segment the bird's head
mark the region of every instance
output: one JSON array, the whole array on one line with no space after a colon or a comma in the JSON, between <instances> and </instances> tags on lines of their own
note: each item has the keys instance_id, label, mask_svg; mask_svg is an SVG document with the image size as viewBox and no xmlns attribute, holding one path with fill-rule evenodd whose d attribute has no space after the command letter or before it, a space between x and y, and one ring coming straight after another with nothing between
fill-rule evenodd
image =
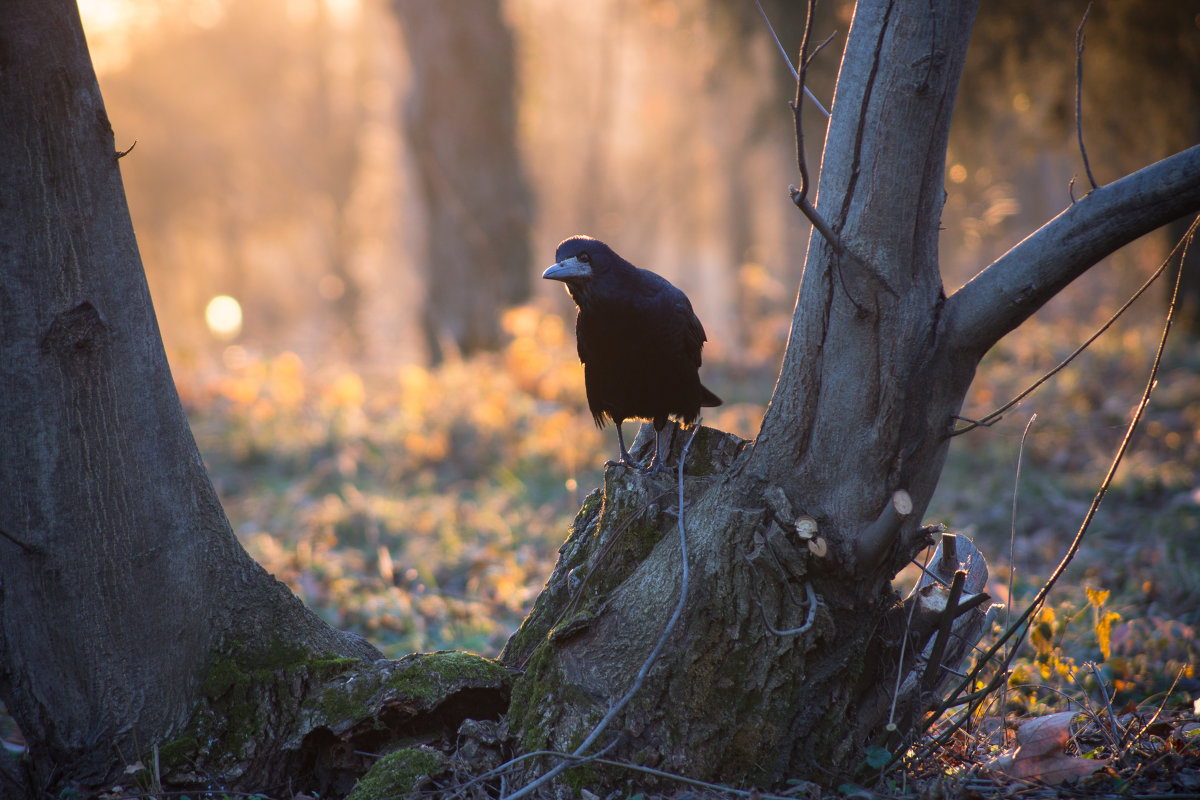
<instances>
[{"instance_id":1,"label":"bird's head","mask_svg":"<svg viewBox=\"0 0 1200 800\"><path fill-rule=\"evenodd\" d=\"M560 243L556 250L556 263L544 271L542 278L562 281L576 302L582 304L595 292L604 291L600 287L611 276L630 266L607 245L599 240L583 235L571 237Z\"/></svg>"}]
</instances>

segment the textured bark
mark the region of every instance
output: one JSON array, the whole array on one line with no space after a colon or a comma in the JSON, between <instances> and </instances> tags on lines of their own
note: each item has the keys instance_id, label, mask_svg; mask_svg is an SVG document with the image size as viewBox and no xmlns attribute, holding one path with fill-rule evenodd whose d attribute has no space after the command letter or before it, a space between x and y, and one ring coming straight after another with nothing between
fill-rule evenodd
<instances>
[{"instance_id":1,"label":"textured bark","mask_svg":"<svg viewBox=\"0 0 1200 800\"><path fill-rule=\"evenodd\" d=\"M298 790L324 797L345 795L382 755L400 744L441 746L458 741L464 721L497 721L509 704L510 676L497 662L467 653L447 652L410 655L397 661L313 657L305 650L281 644L273 652L217 661L209 670L185 731L157 751L163 785L170 788L207 787L218 777L226 788L277 795Z\"/></svg>"},{"instance_id":2,"label":"textured bark","mask_svg":"<svg viewBox=\"0 0 1200 800\"><path fill-rule=\"evenodd\" d=\"M1077 275L1126 242L1200 205L1200 173L1192 150L1090 194L947 300L942 290L937 253L947 133L975 7L974 2L918 4L865 0L857 5L840 71L815 205L839 246L814 233L810 240L791 335L778 382L758 436L748 445L705 433L688 463L686 518L691 584L682 618L638 693L589 751L706 779L769 786L798 778L829 784L856 772L869 743L894 748L937 699L948 675L985 629L986 603L944 612L945 590L926 586L902 604L890 581L931 538L920 523L944 463L954 421L984 351ZM602 494L593 493L579 514L551 581L502 659L528 670L516 683L509 722L521 748L574 750L631 685L678 598L681 566L671 476L655 478L609 469ZM965 594L979 594L987 575L981 554L953 536L958 556L939 567L949 578L962 569ZM575 768L574 776L621 786L628 775L592 764ZM1004 292L1004 307L988 294L1014 280L1034 290ZM528 767L528 776L544 773L550 761Z\"/></svg>"},{"instance_id":3,"label":"textured bark","mask_svg":"<svg viewBox=\"0 0 1200 800\"><path fill-rule=\"evenodd\" d=\"M809 538L797 532L797 513L782 500L761 498L751 506L729 500L737 484L730 467L748 454L746 441L705 428L694 442L685 467L685 518L690 575L685 611L645 681L596 751L614 744L610 757L708 780L769 786L797 776L817 780L847 773L861 757L861 746L883 736L891 715L890 700L897 673L897 648L908 612L889 591L868 597L833 560L820 528ZM628 690L680 598L681 570L676 477L649 478L621 467L609 467L604 486L586 499L553 573L530 616L508 644L500 660L523 673L515 687L508 720L521 750L573 751L617 698ZM931 702L937 689L920 687L936 627L936 613L911 633L899 719L908 722ZM628 775L590 768L573 776L593 789L605 779L615 786ZM939 661L957 667L973 640L966 639ZM980 592L987 573L979 556L969 592ZM644 457L653 446L648 425L632 451ZM532 779L549 765L527 761L524 779ZM970 616L977 641L985 607ZM687 432L674 436L677 457Z\"/></svg>"},{"instance_id":4,"label":"textured bark","mask_svg":"<svg viewBox=\"0 0 1200 800\"><path fill-rule=\"evenodd\" d=\"M292 664L351 657L370 663L380 656L364 639L331 629L247 556L232 533L187 425L171 378L129 219L114 144L74 3L61 0L22 0L7 4L0 32L0 150L0 249L0 610L0 696L29 743L28 771L38 788L103 785L153 749L188 735L189 719L221 664L278 665L277 653L287 652ZM250 669L244 690L272 684L268 668L261 676ZM264 703L288 703L285 693L262 697Z\"/></svg>"}]
</instances>

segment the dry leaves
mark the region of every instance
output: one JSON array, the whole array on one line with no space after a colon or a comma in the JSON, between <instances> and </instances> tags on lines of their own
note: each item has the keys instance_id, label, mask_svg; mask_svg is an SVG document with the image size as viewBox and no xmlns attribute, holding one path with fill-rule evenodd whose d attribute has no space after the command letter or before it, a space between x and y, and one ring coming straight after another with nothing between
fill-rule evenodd
<instances>
[{"instance_id":1,"label":"dry leaves","mask_svg":"<svg viewBox=\"0 0 1200 800\"><path fill-rule=\"evenodd\" d=\"M1108 759L1087 759L1067 754L1065 748L1070 738L1072 721L1077 712L1061 712L1028 720L1021 724L1016 737L1016 747L1010 752L1001 755L985 764L986 768L1016 779L1038 780L1048 783L1056 783L1088 777L1108 765Z\"/></svg>"}]
</instances>

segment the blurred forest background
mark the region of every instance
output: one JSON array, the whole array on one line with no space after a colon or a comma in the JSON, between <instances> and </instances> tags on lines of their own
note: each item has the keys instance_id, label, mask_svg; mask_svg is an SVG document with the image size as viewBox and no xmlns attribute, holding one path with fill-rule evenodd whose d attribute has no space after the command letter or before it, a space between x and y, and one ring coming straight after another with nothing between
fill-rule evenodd
<instances>
[{"instance_id":1,"label":"blurred forest background","mask_svg":"<svg viewBox=\"0 0 1200 800\"><path fill-rule=\"evenodd\" d=\"M80 0L84 23L119 150L138 145L120 162L141 251L176 382L235 529L255 557L336 625L360 630L391 653L460 646L495 655L541 588L574 512L616 447L588 418L573 344L573 307L559 285L538 280L562 237L588 232L685 289L708 330L704 381L727 401L704 421L752 437L773 386L788 329L809 229L786 195L797 178L791 113L792 79L752 0ZM1200 660L1195 627L1200 621L1200 355L1179 335L1142 436L1120 476L1092 539L1048 621L1063 631L1029 653L1027 668L1049 681L1072 660L1099 659L1117 688L1151 693ZM960 92L948 160L941 256L948 293L1072 201L1087 190L1074 128L1075 36L1086 2L982 3ZM1065 550L1139 396L1162 323L1166 285L1157 287L1085 356L994 427L958 440L930 514L984 540L1001 602L1008 596L1009 529L1013 529L1014 595L1027 598ZM1102 184L1200 141L1200 1L1100 0L1088 21L1082 102L1084 134L1095 178ZM987 358L965 413L982 416L1067 355L1151 273L1175 240L1160 232L1122 251L1084 277ZM827 1L817 13L815 40L835 35L810 72L810 88L829 105L852 4ZM763 0L787 49L799 48L803 3ZM805 103L809 169L818 166L825 119ZM1018 440L1032 410L1039 415L1028 440L1015 519L1013 489ZM1121 620L1106 648L1101 611ZM1089 596L1083 584L1115 594Z\"/></svg>"}]
</instances>

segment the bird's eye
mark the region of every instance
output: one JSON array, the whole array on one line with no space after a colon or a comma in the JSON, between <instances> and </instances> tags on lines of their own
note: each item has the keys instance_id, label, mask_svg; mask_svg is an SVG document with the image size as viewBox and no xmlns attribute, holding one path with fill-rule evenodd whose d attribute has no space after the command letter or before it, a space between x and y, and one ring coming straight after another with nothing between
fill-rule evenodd
<instances>
[{"instance_id":1,"label":"bird's eye","mask_svg":"<svg viewBox=\"0 0 1200 800\"><path fill-rule=\"evenodd\" d=\"M590 255L585 252L581 252L577 257L580 262L586 263L590 263Z\"/></svg>"}]
</instances>

